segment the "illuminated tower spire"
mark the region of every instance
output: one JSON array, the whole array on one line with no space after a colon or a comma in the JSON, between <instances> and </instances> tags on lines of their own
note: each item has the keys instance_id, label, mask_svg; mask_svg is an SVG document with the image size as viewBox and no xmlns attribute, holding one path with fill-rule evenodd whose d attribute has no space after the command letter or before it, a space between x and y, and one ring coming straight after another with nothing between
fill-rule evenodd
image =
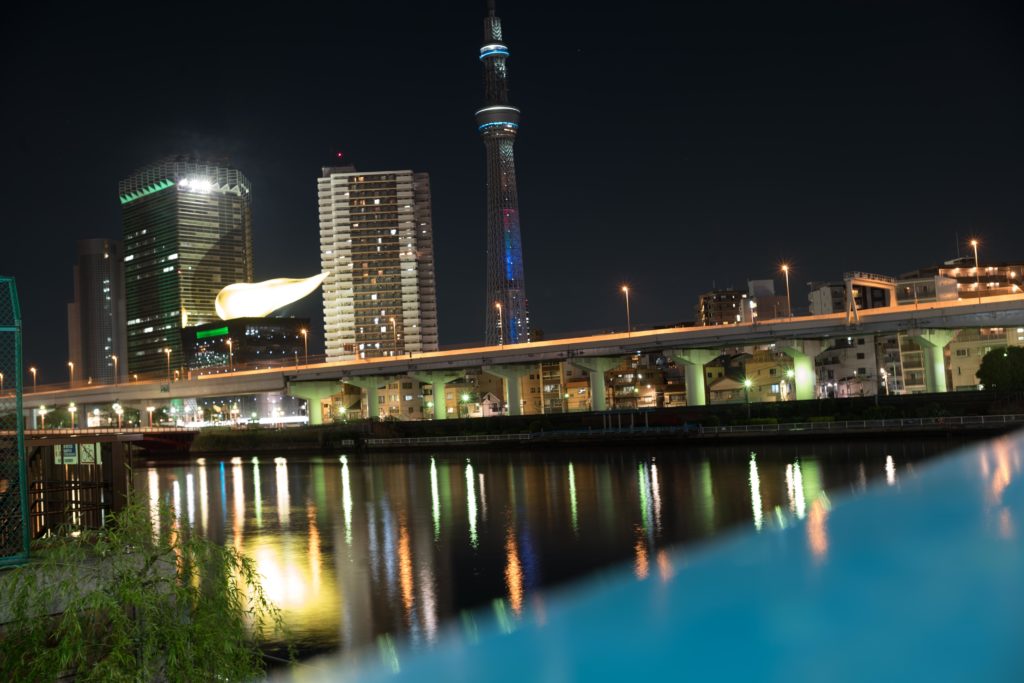
<instances>
[{"instance_id":1,"label":"illuminated tower spire","mask_svg":"<svg viewBox=\"0 0 1024 683\"><path fill-rule=\"evenodd\" d=\"M487 244L486 319L485 340L489 344L526 342L530 340L530 324L526 294L513 146L518 129L520 110L509 105L507 67L508 49L502 40L501 23L495 12L494 0L488 0L488 13L484 21L484 44L480 50L484 79L484 107L476 112L476 121L486 149L487 181Z\"/></svg>"}]
</instances>

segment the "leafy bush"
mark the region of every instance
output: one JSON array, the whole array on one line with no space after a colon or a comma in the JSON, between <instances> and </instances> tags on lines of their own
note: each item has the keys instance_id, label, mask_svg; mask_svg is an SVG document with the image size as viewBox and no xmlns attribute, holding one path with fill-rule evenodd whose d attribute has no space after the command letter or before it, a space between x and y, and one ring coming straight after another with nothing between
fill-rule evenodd
<instances>
[{"instance_id":1,"label":"leafy bush","mask_svg":"<svg viewBox=\"0 0 1024 683\"><path fill-rule=\"evenodd\" d=\"M104 529L62 536L37 543L32 562L0 577L0 622L4 622L0 651L0 678L13 681L54 681L69 675L77 681L246 681L262 673L263 662L257 642L270 627L274 632L283 628L279 611L266 599L252 561L235 550L198 537L167 508L160 509L160 524L155 529L146 507L134 502L113 517Z\"/></svg>"}]
</instances>

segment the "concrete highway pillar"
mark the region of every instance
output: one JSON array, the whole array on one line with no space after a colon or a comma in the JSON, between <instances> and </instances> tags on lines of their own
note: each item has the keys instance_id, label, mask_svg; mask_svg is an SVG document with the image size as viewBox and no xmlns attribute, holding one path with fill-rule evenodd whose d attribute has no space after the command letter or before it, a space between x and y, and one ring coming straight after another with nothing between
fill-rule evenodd
<instances>
[{"instance_id":1,"label":"concrete highway pillar","mask_svg":"<svg viewBox=\"0 0 1024 683\"><path fill-rule=\"evenodd\" d=\"M595 357L597 358L573 358L571 363L590 372L590 386L591 408L594 412L607 410L605 373L621 364L621 359L617 358Z\"/></svg>"},{"instance_id":2,"label":"concrete highway pillar","mask_svg":"<svg viewBox=\"0 0 1024 683\"><path fill-rule=\"evenodd\" d=\"M790 346L779 346L778 350L790 357L793 361L794 367L794 391L796 400L810 400L815 398L815 382L814 357L820 349L820 342L797 342Z\"/></svg>"},{"instance_id":3,"label":"concrete highway pillar","mask_svg":"<svg viewBox=\"0 0 1024 683\"><path fill-rule=\"evenodd\" d=\"M446 419L447 416L445 394L445 388L446 384L463 376L463 374L447 372L416 372L410 374L413 378L422 383L430 384L432 386L433 404L433 419L438 420Z\"/></svg>"},{"instance_id":4,"label":"concrete highway pillar","mask_svg":"<svg viewBox=\"0 0 1024 683\"><path fill-rule=\"evenodd\" d=\"M379 418L379 410L378 391L379 387L387 382L386 378L376 377L351 377L342 379L342 382L361 388L366 392L367 416L370 420Z\"/></svg>"},{"instance_id":5,"label":"concrete highway pillar","mask_svg":"<svg viewBox=\"0 0 1024 683\"><path fill-rule=\"evenodd\" d=\"M521 388L521 378L529 375L532 365L521 366L513 365L494 365L484 367L483 370L488 373L502 378L504 381L506 404L509 410L509 415L523 415Z\"/></svg>"},{"instance_id":6,"label":"concrete highway pillar","mask_svg":"<svg viewBox=\"0 0 1024 683\"><path fill-rule=\"evenodd\" d=\"M322 412L322 402L324 398L329 398L341 390L340 384L336 381L307 381L303 382L289 382L287 386L287 395L307 400L307 413L310 425L323 425Z\"/></svg>"},{"instance_id":7,"label":"concrete highway pillar","mask_svg":"<svg viewBox=\"0 0 1024 683\"><path fill-rule=\"evenodd\" d=\"M947 387L944 353L945 346L956 336L957 332L953 330L937 329L908 330L908 337L919 345L923 353L923 364L927 391L932 393L947 392Z\"/></svg>"},{"instance_id":8,"label":"concrete highway pillar","mask_svg":"<svg viewBox=\"0 0 1024 683\"><path fill-rule=\"evenodd\" d=\"M678 364L683 366L685 379L686 393L686 402L688 406L701 406L706 405L706 387L704 367L721 354L717 351L706 349L680 349L666 351L667 355Z\"/></svg>"}]
</instances>

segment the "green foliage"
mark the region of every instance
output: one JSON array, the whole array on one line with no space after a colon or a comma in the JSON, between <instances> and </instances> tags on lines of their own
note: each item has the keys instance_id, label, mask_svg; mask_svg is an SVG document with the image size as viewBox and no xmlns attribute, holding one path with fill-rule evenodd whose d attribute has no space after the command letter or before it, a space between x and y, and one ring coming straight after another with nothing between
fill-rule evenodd
<instances>
[{"instance_id":1,"label":"green foliage","mask_svg":"<svg viewBox=\"0 0 1024 683\"><path fill-rule=\"evenodd\" d=\"M232 549L201 538L177 521L169 509L161 508L159 528L153 528L147 507L134 503L116 515L104 529L49 539L33 547L33 562L0 576L0 622L5 622L0 647L0 681L54 681L69 674L77 681L247 681L263 672L263 662L257 642L266 633L283 629L280 612L266 599L252 561Z\"/></svg>"},{"instance_id":2,"label":"green foliage","mask_svg":"<svg viewBox=\"0 0 1024 683\"><path fill-rule=\"evenodd\" d=\"M1013 346L993 349L983 357L977 376L986 389L995 389L1001 391L1024 391L1024 348Z\"/></svg>"}]
</instances>

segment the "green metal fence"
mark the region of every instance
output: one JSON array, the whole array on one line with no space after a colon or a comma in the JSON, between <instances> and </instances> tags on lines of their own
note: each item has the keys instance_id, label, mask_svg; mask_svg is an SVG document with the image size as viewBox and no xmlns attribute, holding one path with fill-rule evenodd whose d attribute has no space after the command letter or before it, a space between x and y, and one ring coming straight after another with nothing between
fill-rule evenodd
<instances>
[{"instance_id":1,"label":"green metal fence","mask_svg":"<svg viewBox=\"0 0 1024 683\"><path fill-rule=\"evenodd\" d=\"M15 281L10 277L0 276L0 566L21 563L27 559L29 542L27 478L24 441L24 418L22 400L23 379L22 325Z\"/></svg>"}]
</instances>

